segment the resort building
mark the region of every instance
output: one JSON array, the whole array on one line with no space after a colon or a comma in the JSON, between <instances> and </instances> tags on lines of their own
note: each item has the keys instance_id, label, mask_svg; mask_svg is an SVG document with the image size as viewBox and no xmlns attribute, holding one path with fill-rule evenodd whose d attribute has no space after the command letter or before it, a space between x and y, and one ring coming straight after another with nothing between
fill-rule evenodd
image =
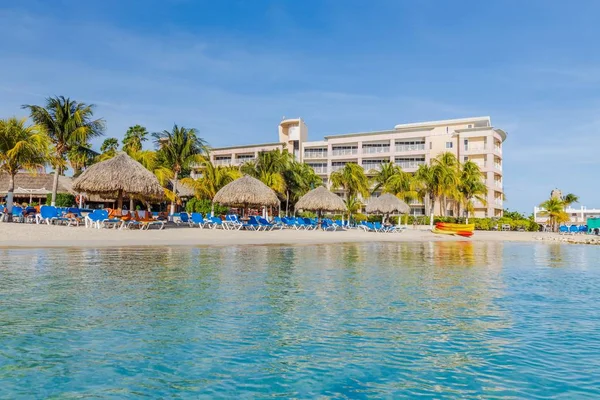
<instances>
[{"instance_id":1,"label":"resort building","mask_svg":"<svg viewBox=\"0 0 600 400\"><path fill-rule=\"evenodd\" d=\"M505 131L492 127L490 116L469 118L446 120L396 125L393 129L378 131L329 135L318 141L308 141L308 127L302 119L285 119L279 123L278 142L218 148L212 149L210 156L212 162L217 165L239 165L255 159L260 152L286 148L293 153L297 160L308 163L329 187L329 174L342 168L348 163L360 164L368 175L375 173L384 162L391 162L401 167L405 172L414 173L419 165L430 163L432 159L445 152L451 152L462 162L470 160L481 166L482 177L488 188L487 203L475 202L475 217L502 217L503 203L502 148L506 135ZM429 205L414 201L411 205L412 215L426 215L429 211ZM446 214L451 216L453 211L450 204ZM201 173L197 168L192 174ZM441 210L434 211L439 215Z\"/></svg>"},{"instance_id":2,"label":"resort building","mask_svg":"<svg viewBox=\"0 0 600 400\"><path fill-rule=\"evenodd\" d=\"M587 208L586 206L582 206L579 208L568 207L565 210L569 217L569 223L577 225L587 223L588 218L600 218L600 208ZM544 209L539 207L534 207L533 212L535 222L543 224L547 223L549 218L543 215Z\"/></svg>"}]
</instances>

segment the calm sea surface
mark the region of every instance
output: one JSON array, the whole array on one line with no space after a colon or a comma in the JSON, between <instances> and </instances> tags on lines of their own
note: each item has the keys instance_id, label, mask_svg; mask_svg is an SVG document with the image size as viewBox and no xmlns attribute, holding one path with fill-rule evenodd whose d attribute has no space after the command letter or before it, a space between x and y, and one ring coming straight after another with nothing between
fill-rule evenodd
<instances>
[{"instance_id":1,"label":"calm sea surface","mask_svg":"<svg viewBox=\"0 0 600 400\"><path fill-rule=\"evenodd\" d=\"M260 246L223 248L82 249L0 250L0 398L272 398L397 398L406 397L511 399L522 398L600 398L600 247L519 244L438 242L308 246L302 247Z\"/></svg>"}]
</instances>

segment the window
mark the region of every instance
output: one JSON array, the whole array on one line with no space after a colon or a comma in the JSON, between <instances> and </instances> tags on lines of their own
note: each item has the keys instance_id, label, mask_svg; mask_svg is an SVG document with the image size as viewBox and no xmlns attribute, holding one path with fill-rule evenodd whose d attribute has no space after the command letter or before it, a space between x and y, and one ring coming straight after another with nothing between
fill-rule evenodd
<instances>
[{"instance_id":1,"label":"window","mask_svg":"<svg viewBox=\"0 0 600 400\"><path fill-rule=\"evenodd\" d=\"M463 162L465 162L469 161L469 157L468 156L464 156Z\"/></svg>"},{"instance_id":2,"label":"window","mask_svg":"<svg viewBox=\"0 0 600 400\"><path fill-rule=\"evenodd\" d=\"M470 129L474 126L471 124L469 124L468 127Z\"/></svg>"},{"instance_id":3,"label":"window","mask_svg":"<svg viewBox=\"0 0 600 400\"><path fill-rule=\"evenodd\" d=\"M451 142L446 142L446 148L449 149L453 148L453 143Z\"/></svg>"}]
</instances>

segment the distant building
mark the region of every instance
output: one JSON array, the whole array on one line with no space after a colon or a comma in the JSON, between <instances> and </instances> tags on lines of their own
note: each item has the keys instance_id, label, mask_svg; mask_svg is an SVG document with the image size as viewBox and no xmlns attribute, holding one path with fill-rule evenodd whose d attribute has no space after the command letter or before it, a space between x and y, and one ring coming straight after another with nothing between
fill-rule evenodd
<instances>
[{"instance_id":1,"label":"distant building","mask_svg":"<svg viewBox=\"0 0 600 400\"><path fill-rule=\"evenodd\" d=\"M470 160L478 164L481 168L483 178L488 188L487 204L475 201L475 217L502 217L503 205L502 147L506 135L505 131L492 127L490 116L406 124L397 125L389 130L332 135L326 136L320 141L308 141L308 127L302 119L284 119L278 126L278 142L217 148L212 149L210 156L212 162L216 165L239 165L255 159L260 152L286 148L300 161L307 163L320 175L328 186L331 173L342 168L348 163L356 163L362 166L368 174L379 169L383 162L393 162L407 172L414 173L419 165L429 163L442 152L451 152L462 162ZM413 215L427 215L429 210L428 205L414 201L411 205ZM200 173L200 168L193 170L193 175ZM447 213L451 216L450 208Z\"/></svg>"},{"instance_id":2,"label":"distant building","mask_svg":"<svg viewBox=\"0 0 600 400\"><path fill-rule=\"evenodd\" d=\"M600 218L600 209L596 208L589 208L582 206L579 208L568 207L565 211L569 216L571 224L585 224L588 218ZM539 207L534 207L533 213L535 222L542 224L546 223L548 220L548 216L542 216L544 209Z\"/></svg>"}]
</instances>

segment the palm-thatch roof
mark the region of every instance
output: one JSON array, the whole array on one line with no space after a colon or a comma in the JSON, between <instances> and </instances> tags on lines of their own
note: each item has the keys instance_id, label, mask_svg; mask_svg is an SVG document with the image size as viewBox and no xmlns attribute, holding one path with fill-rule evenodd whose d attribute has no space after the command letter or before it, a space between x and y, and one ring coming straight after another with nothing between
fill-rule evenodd
<instances>
[{"instance_id":1,"label":"palm-thatch roof","mask_svg":"<svg viewBox=\"0 0 600 400\"><path fill-rule=\"evenodd\" d=\"M34 175L27 173L18 173L15 177L14 188L15 186L14 197L25 198L32 196L35 198L40 197L44 197L52 192L54 174L50 174L42 173ZM58 193L69 193L74 194L72 187L72 178L64 176L59 176L58 189ZM8 174L0 174L0 196L6 196L10 177Z\"/></svg>"},{"instance_id":2,"label":"palm-thatch roof","mask_svg":"<svg viewBox=\"0 0 600 400\"><path fill-rule=\"evenodd\" d=\"M347 209L342 198L326 189L325 187L321 186L307 193L299 199L295 206L295 208L299 210L322 211L330 211L332 212L339 211L343 212Z\"/></svg>"},{"instance_id":3,"label":"palm-thatch roof","mask_svg":"<svg viewBox=\"0 0 600 400\"><path fill-rule=\"evenodd\" d=\"M73 183L73 189L79 192L84 192L90 194L99 194L103 196L110 197L117 196L121 197L123 193L133 194L156 199L164 197L164 191L155 175L125 153L121 153L113 158L93 165L85 170Z\"/></svg>"},{"instance_id":4,"label":"palm-thatch roof","mask_svg":"<svg viewBox=\"0 0 600 400\"><path fill-rule=\"evenodd\" d=\"M228 184L219 190L216 194L213 200L213 202L229 206L275 206L279 205L279 200L275 192L270 188L259 180L247 175Z\"/></svg>"},{"instance_id":5,"label":"palm-thatch roof","mask_svg":"<svg viewBox=\"0 0 600 400\"><path fill-rule=\"evenodd\" d=\"M174 186L175 182L176 183L177 193L175 194L181 198L190 198L195 196L195 189L182 183L181 179L176 181L172 179L168 181L167 187L169 190L173 190Z\"/></svg>"},{"instance_id":6,"label":"palm-thatch roof","mask_svg":"<svg viewBox=\"0 0 600 400\"><path fill-rule=\"evenodd\" d=\"M403 214L408 214L410 211L410 207L403 201L399 199L395 196L391 194L386 193L372 200L367 205L365 210L369 213L377 213L388 214L396 212Z\"/></svg>"}]
</instances>

